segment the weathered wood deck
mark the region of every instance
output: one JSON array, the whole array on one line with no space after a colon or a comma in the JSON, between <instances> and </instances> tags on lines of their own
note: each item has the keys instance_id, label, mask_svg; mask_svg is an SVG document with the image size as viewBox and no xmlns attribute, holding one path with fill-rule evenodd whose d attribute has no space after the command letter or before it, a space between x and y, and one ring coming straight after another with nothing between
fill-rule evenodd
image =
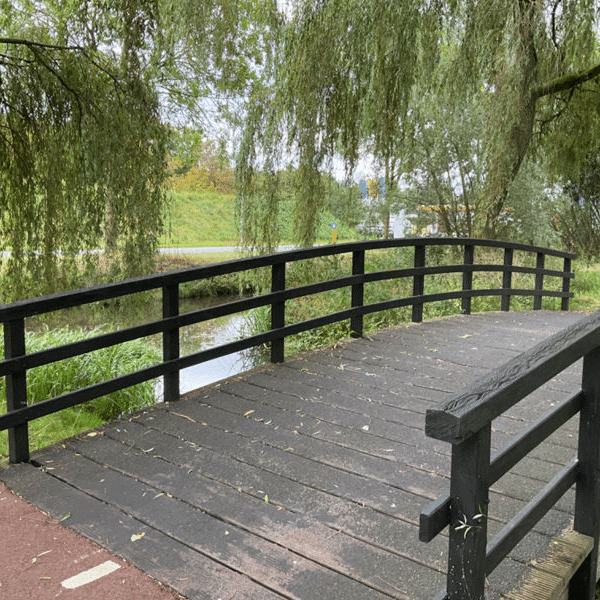
<instances>
[{"instance_id":1,"label":"weathered wood deck","mask_svg":"<svg viewBox=\"0 0 600 600\"><path fill-rule=\"evenodd\" d=\"M389 330L245 374L186 395L179 403L159 406L129 420L114 422L97 435L84 435L34 455L34 464L17 465L0 471L0 479L19 494L70 526L135 564L189 598L231 600L432 599L444 585L447 537L440 536L428 545L418 541L419 511L448 488L449 446L423 435L425 410L523 350L580 318L576 313L530 312L462 316ZM496 484L491 498L489 531L494 534L574 455L577 439L576 423L569 423ZM526 562L541 555L553 536L571 523L572 491L536 527L489 579L488 598L495 598L517 586ZM578 365L556 379L494 423L493 445L497 448L565 392L572 393L580 378Z\"/></svg>"}]
</instances>

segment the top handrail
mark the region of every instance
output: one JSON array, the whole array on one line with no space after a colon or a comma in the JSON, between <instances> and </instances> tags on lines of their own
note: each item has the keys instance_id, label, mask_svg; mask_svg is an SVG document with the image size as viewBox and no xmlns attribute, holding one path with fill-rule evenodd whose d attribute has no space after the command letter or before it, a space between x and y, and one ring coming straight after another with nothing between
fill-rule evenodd
<instances>
[{"instance_id":1,"label":"top handrail","mask_svg":"<svg viewBox=\"0 0 600 600\"><path fill-rule=\"evenodd\" d=\"M541 342L475 382L434 409L427 409L425 431L427 436L455 444L465 441L526 396L596 347L600 345L600 310Z\"/></svg>"},{"instance_id":2,"label":"top handrail","mask_svg":"<svg viewBox=\"0 0 600 600\"><path fill-rule=\"evenodd\" d=\"M221 275L237 273L275 265L294 262L307 259L368 250L417 246L463 246L467 245L515 250L572 260L577 256L568 252L519 243L473 238L433 238L403 238L383 240L371 240L312 247L226 261L219 263L186 268L163 273L132 278L122 281L103 284L93 287L56 293L36 298L0 305L0 323L81 305L151 290L170 285L179 284ZM545 274L559 274L547 270ZM517 272L519 267L512 267L513 271Z\"/></svg>"}]
</instances>

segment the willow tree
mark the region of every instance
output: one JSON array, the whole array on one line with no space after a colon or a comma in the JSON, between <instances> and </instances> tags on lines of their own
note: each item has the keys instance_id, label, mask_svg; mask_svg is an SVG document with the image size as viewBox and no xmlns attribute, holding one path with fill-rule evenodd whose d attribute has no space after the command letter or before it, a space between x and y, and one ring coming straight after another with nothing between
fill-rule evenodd
<instances>
[{"instance_id":1,"label":"willow tree","mask_svg":"<svg viewBox=\"0 0 600 600\"><path fill-rule=\"evenodd\" d=\"M268 94L261 90L244 139L248 142L240 156L241 201L249 217L254 206L276 205L276 198L256 175L259 170L275 175L285 157L282 148L295 157L304 182L296 213L298 242L311 243L314 229L314 216L320 205L317 174L337 155L351 173L361 155L369 153L384 167L390 190L401 175L419 169L423 137L432 123L443 136L444 122L429 120L434 107L438 115L478 108L487 124L474 140L475 158L484 179L474 203L478 217L472 224L472 233L494 237L510 186L533 148L544 153L555 174L577 166L598 134L598 88L595 81L600 73L600 59L597 52L597 12L593 0L476 0L431 2L427 0L299 0L287 4L270 73L272 84ZM256 239L259 225L246 231L247 239Z\"/></svg>"},{"instance_id":2,"label":"willow tree","mask_svg":"<svg viewBox=\"0 0 600 600\"><path fill-rule=\"evenodd\" d=\"M0 55L0 238L3 250L9 251L3 300L56 289L70 284L80 254L103 245L108 225L110 242L124 260L126 275L141 270L152 257L163 222L164 134L159 119L158 95L147 82L143 67L145 47L154 22L152 2L129 0L107 7L92 0L74 3L21 1L3 5Z\"/></svg>"},{"instance_id":3,"label":"willow tree","mask_svg":"<svg viewBox=\"0 0 600 600\"><path fill-rule=\"evenodd\" d=\"M204 124L235 113L234 99L243 98L249 81L255 80L265 49L265 32L275 10L263 0L216 0L212 2L157 0L40 0L17 0L0 4L0 248L9 252L4 300L42 291L50 291L70 284L78 262L92 256L86 250L104 247L111 264L118 267L118 274L133 275L149 269L163 227L165 203L163 183L167 175L168 134L175 119Z\"/></svg>"}]
</instances>

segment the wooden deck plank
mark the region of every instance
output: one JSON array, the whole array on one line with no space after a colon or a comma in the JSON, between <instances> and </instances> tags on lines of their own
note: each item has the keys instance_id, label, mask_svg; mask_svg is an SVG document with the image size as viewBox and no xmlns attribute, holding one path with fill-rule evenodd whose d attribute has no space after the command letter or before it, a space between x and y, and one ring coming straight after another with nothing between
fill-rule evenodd
<instances>
[{"instance_id":1,"label":"wooden deck plank","mask_svg":"<svg viewBox=\"0 0 600 600\"><path fill-rule=\"evenodd\" d=\"M281 447L288 443L294 443L294 452L339 468L341 462L358 461L348 468L364 475L377 466L378 476L391 485L397 485L397 464L401 463L411 468L415 477L422 477L422 471L437 475L448 475L449 453L443 454L426 450L419 446L418 432L412 429L402 444L382 437L371 419L364 416L356 428L344 429L330 425L320 419L318 424L310 421L305 414L293 416L293 420L288 424L286 429L305 434L290 441L289 436L278 435L286 426L284 413L271 411L262 405L248 418L234 423L232 429L242 434L255 419L277 426L277 432L265 434L270 444L277 444ZM509 478L505 478L494 489L503 490L503 484L509 485L516 497L527 498L527 493L518 495L524 484L526 492L531 490L530 479L538 480L540 488L553 477L561 464L549 465L538 460L521 463ZM207 406L204 410L195 403L190 404L192 411L186 410L186 405L184 401L178 407L177 411L200 422L209 422L213 427L219 424L214 418L215 408L209 411ZM222 409L229 400L225 394L211 394L211 400ZM230 427L232 422L231 415L221 415L221 428ZM241 414L251 404L234 405L238 401L233 398L234 407L240 414L235 418L242 419ZM254 429L246 435L261 440L260 425L258 430ZM532 469L533 475L523 480L528 468ZM322 447L322 454L318 454L318 447ZM379 459L388 460L382 465ZM428 484L422 484L423 489Z\"/></svg>"},{"instance_id":2,"label":"wooden deck plank","mask_svg":"<svg viewBox=\"0 0 600 600\"><path fill-rule=\"evenodd\" d=\"M296 513L309 514L314 519L329 526L333 535L341 531L358 538L412 559L418 562L428 560L428 554L421 545L413 545L406 549L400 541L405 535L409 535L414 525L392 516L334 495L285 477L245 463L237 463L227 459L223 455L187 444L178 449L177 459L173 459L172 442L161 440L162 434L155 432L148 436L156 445L153 451L162 459L165 452L188 473L227 485L241 494L248 494L264 503L265 494L269 496L269 504ZM439 542L437 548L441 554L445 549L444 542ZM89 448L93 451L97 445L90 443Z\"/></svg>"},{"instance_id":3,"label":"wooden deck plank","mask_svg":"<svg viewBox=\"0 0 600 600\"><path fill-rule=\"evenodd\" d=\"M198 480L194 479L196 485L190 486L188 472L170 468L166 484L158 487L140 482L140 477L157 471L155 464L143 471L141 462L137 462L136 478L124 475L75 453L52 463L56 465L52 475L72 484L74 471L78 473L77 481L88 493L109 505L114 505L150 527L161 530L171 538L248 577L259 580L264 586L287 597L298 598L298 581L305 581L309 590L335 590L344 598L384 598L375 590L386 587L383 583L398 572L409 571L417 578L429 570L413 563L408 568L405 560L310 522L301 514L280 510L278 506L261 500L240 499L241 495L233 488L212 484L212 489L207 491L209 498L219 498L212 507L206 502L197 502ZM124 454L124 445L115 444L118 448L107 452L105 457L108 464L115 465ZM142 462L157 462L147 453L141 455ZM125 463L133 458L131 453L123 458Z\"/></svg>"},{"instance_id":4,"label":"wooden deck plank","mask_svg":"<svg viewBox=\"0 0 600 600\"><path fill-rule=\"evenodd\" d=\"M348 413L345 407L333 407L322 402L316 406L312 401L302 414L305 420L309 416L318 420L319 426L315 428L314 436L318 434L326 439L330 439L342 426L351 429L343 437L343 443L367 452L373 446L371 453L385 458L395 448L389 448L396 443L420 447L423 429L415 425L422 424L422 414L393 407L378 405L379 411L373 410L374 403L357 400L353 399L356 410ZM243 414L255 406L255 401L246 396L251 396L253 390L241 389L235 385L222 387L221 392L227 392L233 388L233 394L224 393L218 400L218 406L224 410ZM297 406L297 396L275 394L271 394L261 402L260 413L263 419L277 419L279 415L276 409L295 410ZM546 473L542 480L548 481L552 467L548 462L555 462L557 448L552 450L540 458L536 458L534 454L517 465L513 472L527 474ZM431 440L430 448L444 455L449 455L449 445ZM511 420L499 419L495 426L495 432L505 431L503 424L512 425ZM398 446L395 460L406 460L401 446ZM571 434L569 447L574 449L576 438ZM382 454L375 445L384 440ZM404 425L403 420L413 421L414 425ZM508 435L501 438L502 445L508 441ZM369 435L364 434L364 427L369 427ZM518 429L512 426L513 436ZM518 422L521 429L523 422ZM499 442L493 445L498 448ZM577 431L572 427L572 432Z\"/></svg>"},{"instance_id":5,"label":"wooden deck plank","mask_svg":"<svg viewBox=\"0 0 600 600\"><path fill-rule=\"evenodd\" d=\"M430 574L430 570L424 566L359 540L341 530L332 529L303 513L286 510L278 503L262 498L249 499L235 489L215 481L209 482L201 477L192 477L186 469L170 468L166 478L156 474L155 460L147 454L140 454L135 464L136 477L152 484L152 492L145 493L145 503L135 499L135 486L129 491L126 484L131 478L113 475L115 480L109 487L112 494L99 487L95 479L102 477L106 486L107 478L101 466L96 463L96 475L89 480L86 489L103 496L103 500L115 503L147 520L151 519L157 499L168 504L169 518L166 522L161 515L162 508L152 517L168 534L201 548L204 552L222 555L220 544L235 544L236 570L246 567L250 576L263 566L263 583L268 576L263 565L269 566L279 554L271 555L276 544L290 551L291 565L278 564L273 577L281 570L291 576L295 573L298 556L325 567L327 571L314 567L313 577L315 586L327 589L331 582L341 591L341 586L334 574L338 573L356 582L367 583L371 588L384 590L392 583L391 592L397 586L396 577L398 572L410 572L413 584ZM202 536L202 542L198 541L197 530L207 531L205 524L194 528L194 532L187 532L200 508L204 517L202 523L209 515L218 521L214 535ZM82 469L87 473L94 473L94 468L85 462L89 459L80 456L72 459L68 465L63 463L55 475L69 478L71 469ZM122 445L114 444L121 447L107 453L110 464L114 466L123 453ZM225 526L228 532L212 548L204 538L218 538L218 534ZM364 597L357 590L360 586L348 587L349 597ZM177 501L165 495L156 497L162 490L178 497ZM234 539L235 528L244 533L244 539ZM122 460L122 465L127 466L132 454ZM430 587L430 592L435 593L436 586ZM248 556L243 556L248 546ZM227 557L232 552L225 549ZM181 530L181 522L187 525ZM411 581L405 581L405 588Z\"/></svg>"},{"instance_id":6,"label":"wooden deck plank","mask_svg":"<svg viewBox=\"0 0 600 600\"><path fill-rule=\"evenodd\" d=\"M429 501L448 490L449 445L424 437L424 411L491 369L580 317L569 313L526 312L458 317L388 330L358 340L344 341L334 348L293 357L282 365L270 366L196 391L174 404L158 406L129 419L108 424L96 437L81 436L37 454L34 458L45 470L26 465L0 471L0 480L60 519L70 505L68 524L127 558L190 598L277 599L370 598L432 599L444 584L447 537L444 533L429 544L418 543L418 514ZM576 425L570 422L495 484L491 493L489 531L497 532L573 455L577 440ZM572 507L571 491L536 527L489 578L488 599L517 588L528 562L541 556L553 537L570 523ZM494 422L493 442L496 448L579 384L579 370L573 368ZM130 542L132 533L146 532L142 541Z\"/></svg>"}]
</instances>

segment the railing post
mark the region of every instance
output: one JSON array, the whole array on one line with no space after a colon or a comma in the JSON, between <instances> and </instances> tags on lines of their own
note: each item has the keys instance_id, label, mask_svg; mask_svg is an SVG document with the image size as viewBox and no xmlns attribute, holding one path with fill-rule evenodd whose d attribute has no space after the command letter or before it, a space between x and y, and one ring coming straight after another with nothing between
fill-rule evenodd
<instances>
[{"instance_id":1,"label":"railing post","mask_svg":"<svg viewBox=\"0 0 600 600\"><path fill-rule=\"evenodd\" d=\"M352 275L364 275L365 257L365 250L356 250L353 252L352 267ZM364 283L356 283L352 285L351 298L351 308L362 307L364 302ZM350 322L351 336L357 338L363 336L363 315L352 316Z\"/></svg>"},{"instance_id":2,"label":"railing post","mask_svg":"<svg viewBox=\"0 0 600 600\"><path fill-rule=\"evenodd\" d=\"M5 359L15 358L26 354L24 318L21 318L4 323L4 335ZM6 376L6 386L7 408L8 412L27 406L26 370L11 373ZM24 423L8 430L9 459L11 463L28 462L30 457L29 449L28 423Z\"/></svg>"},{"instance_id":3,"label":"railing post","mask_svg":"<svg viewBox=\"0 0 600 600\"><path fill-rule=\"evenodd\" d=\"M489 424L468 439L452 447L450 494L451 500L451 518L449 530L449 544L447 586L447 600L483 600L486 572L487 515L489 498L488 487L488 475L490 459L491 435L491 425Z\"/></svg>"},{"instance_id":4,"label":"railing post","mask_svg":"<svg viewBox=\"0 0 600 600\"><path fill-rule=\"evenodd\" d=\"M426 259L426 246L423 244L415 245L414 256L414 268L416 269L425 267ZM415 273L413 277L413 296L422 296L424 293L424 275ZM420 323L423 319L423 302L416 301L412 306L412 321Z\"/></svg>"},{"instance_id":5,"label":"railing post","mask_svg":"<svg viewBox=\"0 0 600 600\"><path fill-rule=\"evenodd\" d=\"M510 290L512 286L512 273L513 257L514 253L513 248L505 248L504 255L504 267L502 287L505 290ZM508 292L501 295L501 310L506 312L510 310L511 294Z\"/></svg>"},{"instance_id":6,"label":"railing post","mask_svg":"<svg viewBox=\"0 0 600 600\"><path fill-rule=\"evenodd\" d=\"M163 362L179 358L180 354L180 348L179 327L163 331ZM177 283L169 285L163 287L163 318L178 316L179 312L179 286ZM164 402L173 402L179 399L180 393L180 374L179 369L164 374Z\"/></svg>"},{"instance_id":7,"label":"railing post","mask_svg":"<svg viewBox=\"0 0 600 600\"><path fill-rule=\"evenodd\" d=\"M271 292L285 291L286 283L285 261L272 265L272 279ZM274 330L285 326L285 301L273 302L271 308L271 329ZM275 339L271 343L271 362L275 363L284 361L284 337Z\"/></svg>"},{"instance_id":8,"label":"railing post","mask_svg":"<svg viewBox=\"0 0 600 600\"><path fill-rule=\"evenodd\" d=\"M572 578L569 589L569 600L592 600L596 598L595 593L597 574L598 547L600 530L600 368L600 348L597 348L584 357L583 363L582 384L583 399L580 414L578 449L579 474L576 487L574 522L573 529L594 539L594 546L592 551Z\"/></svg>"},{"instance_id":9,"label":"railing post","mask_svg":"<svg viewBox=\"0 0 600 600\"><path fill-rule=\"evenodd\" d=\"M474 252L475 246L472 244L466 244L464 247L464 258L463 262L464 266L472 266L474 263ZM463 292L471 292L473 284L473 270L465 270L463 273L463 277L462 288ZM468 295L463 297L461 303L461 308L462 314L471 315L471 308L472 296Z\"/></svg>"},{"instance_id":10,"label":"railing post","mask_svg":"<svg viewBox=\"0 0 600 600\"><path fill-rule=\"evenodd\" d=\"M564 275L563 280L562 289L563 293L568 294L570 291L570 277ZM568 258L564 258L563 271L570 275L572 266L571 263L571 258L566 257ZM565 296L562 298L561 305L561 310L565 311L569 311L569 298Z\"/></svg>"},{"instance_id":11,"label":"railing post","mask_svg":"<svg viewBox=\"0 0 600 600\"><path fill-rule=\"evenodd\" d=\"M535 281L535 288L534 303L533 310L541 310L542 306L542 296L544 276L542 271L543 271L545 264L545 256L543 252L538 252L536 262L536 269L537 271Z\"/></svg>"}]
</instances>

